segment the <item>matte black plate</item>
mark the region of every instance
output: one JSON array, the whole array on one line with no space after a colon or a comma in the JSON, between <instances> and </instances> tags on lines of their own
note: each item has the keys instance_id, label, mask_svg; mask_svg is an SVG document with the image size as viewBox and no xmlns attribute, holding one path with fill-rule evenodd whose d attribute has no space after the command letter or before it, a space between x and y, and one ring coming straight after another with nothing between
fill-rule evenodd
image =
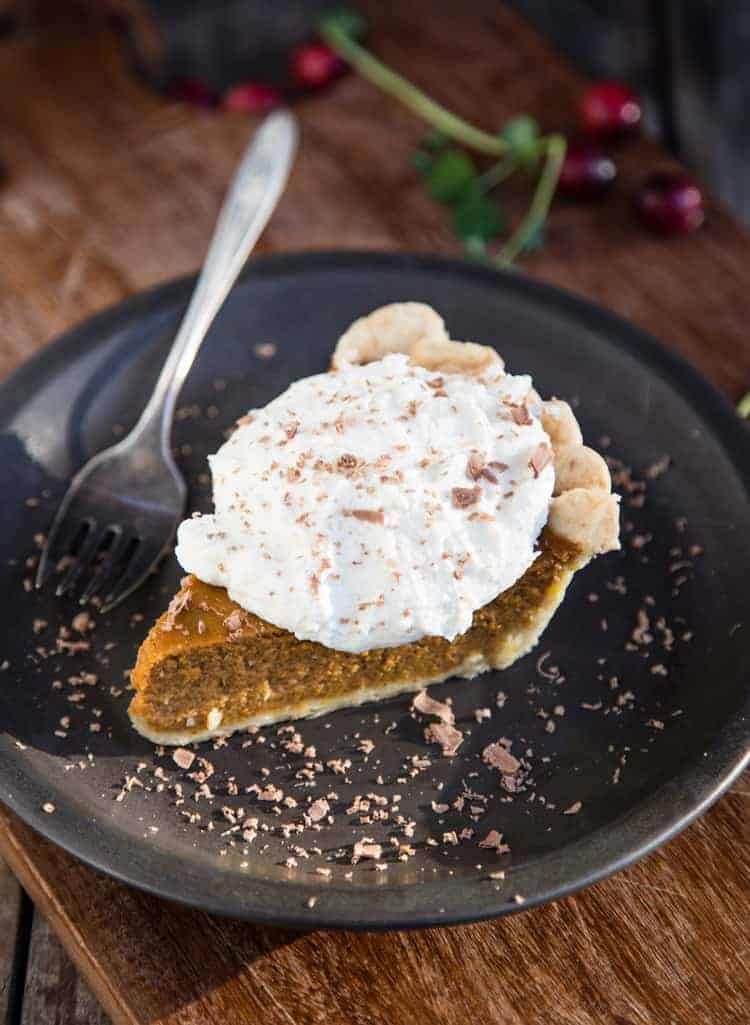
<instances>
[{"instance_id":1,"label":"matte black plate","mask_svg":"<svg viewBox=\"0 0 750 1025\"><path fill-rule=\"evenodd\" d=\"M484 918L552 899L611 873L669 838L709 805L740 771L747 748L748 610L748 433L727 404L690 368L633 327L581 300L525 278L425 257L365 254L307 254L260 260L245 274L218 317L182 397L189 408L175 425L174 442L191 485L191 506L206 509L205 459L237 416L268 401L295 379L325 369L336 338L352 319L387 301L416 299L432 303L444 316L454 337L496 344L510 368L531 372L540 391L577 401L586 438L612 437L610 453L634 468L634 477L668 454L672 468L649 484L645 507L622 506L629 537L622 553L599 559L578 576L537 652L507 671L435 687L436 697L452 696L466 738L459 758L443 759L427 747L406 698L299 724L305 744L316 746L318 760L351 759L346 777L326 770L311 791L295 776L306 759L281 749L275 728L264 729L264 746L237 735L219 750L200 749L213 764L214 803L193 799L197 784L129 728L123 678L150 623L176 587L181 572L172 559L131 601L98 623L89 652L43 656L77 608L23 589L36 532L46 530L73 470L135 421L193 285L183 280L136 297L80 326L25 366L0 388L0 556L6 668L0 674L0 798L40 832L86 861L128 883L209 910L259 921L307 926L407 927ZM347 880L353 839L368 835L385 841L394 824L361 825L346 811L355 793L402 794L401 811L415 822L415 856L401 864L389 849L386 872L362 862ZM334 824L297 840L322 851L287 869L288 845L278 834L279 824L299 821L306 797L333 793ZM486 744L502 736L512 738L514 754L532 750L528 788L511 799L478 756ZM273 828L249 844L228 848L221 806L240 807ZM663 651L664 630L647 649L625 650L646 595L652 627L661 615L677 637L672 651ZM300 806L277 815L243 788L262 781L262 767ZM464 782L481 797L466 801L487 808L476 824L452 809L441 816L430 805L454 802ZM491 827L503 832L512 850L504 857L476 846ZM176 805L173 789L153 789L156 766L184 786L184 804ZM399 785L412 756L432 755L432 766ZM477 833L456 846L443 843L443 834L469 826ZM274 359L260 359L253 346L268 341L278 346ZM368 761L356 746L362 737L376 743ZM83 671L97 673L96 685L68 680ZM477 724L473 709L491 707L492 719ZM226 793L229 775L236 777L240 795ZM138 782L116 801L126 776ZM508 696L503 709L495 704L499 688ZM330 879L315 873L315 867L331 867ZM579 800L578 814L562 813Z\"/></svg>"}]
</instances>

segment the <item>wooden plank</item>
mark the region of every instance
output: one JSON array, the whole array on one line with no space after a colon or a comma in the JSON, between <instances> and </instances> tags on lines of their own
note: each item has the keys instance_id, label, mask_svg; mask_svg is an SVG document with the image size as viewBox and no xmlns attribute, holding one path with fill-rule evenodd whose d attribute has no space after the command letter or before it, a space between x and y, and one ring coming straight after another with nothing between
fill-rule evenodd
<instances>
[{"instance_id":1,"label":"wooden plank","mask_svg":"<svg viewBox=\"0 0 750 1025\"><path fill-rule=\"evenodd\" d=\"M410 1022L464 1025L468 1021L522 1025L720 1025L743 1020L750 997L750 981L746 970L749 867L745 852L750 835L750 775L721 802L672 843L626 871L574 897L511 918L470 926L410 933L360 934L303 933L244 925L184 909L124 887L91 870L39 838L8 813L0 810L4 853L87 977L118 1025L210 1025L229 1022L270 1025L399 1025Z\"/></svg>"},{"instance_id":2,"label":"wooden plank","mask_svg":"<svg viewBox=\"0 0 750 1025\"><path fill-rule=\"evenodd\" d=\"M59 941L42 915L36 912L33 922L20 1025L109 1025L110 1020L85 982L79 974Z\"/></svg>"},{"instance_id":3,"label":"wooden plank","mask_svg":"<svg viewBox=\"0 0 750 1025\"><path fill-rule=\"evenodd\" d=\"M27 939L22 933L21 927L23 898L21 888L6 864L0 858L0 1023L10 1025L17 1006L19 985L23 980L18 978L23 965L24 945Z\"/></svg>"},{"instance_id":4,"label":"wooden plank","mask_svg":"<svg viewBox=\"0 0 750 1025\"><path fill-rule=\"evenodd\" d=\"M639 865L575 897L515 918L457 929L380 935L300 934L224 921L165 904L95 873L37 837L9 814L0 811L0 847L117 1025L209 1025L230 1022L282 1025L481 1021L537 1025L722 1025L746 1017L750 985L742 960L748 943L747 781L678 839ZM202 257L226 182L249 134L249 121L167 105L132 78L106 28L54 3L48 29L7 42L0 51L3 152L11 177L0 197L0 374L75 320L139 288L192 269ZM556 202L544 249L525 262L527 272L589 296L638 322L683 353L733 399L750 386L748 269L750 240L714 202L706 228L694 237L667 241L644 234L629 214L629 194L648 169L670 163L659 148L644 138L618 150L620 184L605 202L585 207ZM457 254L443 210L426 198L409 160L422 125L365 83L352 78L297 105L303 128L303 148L286 195L263 240L264 250L343 247L400 248ZM546 129L569 126L574 98L584 80L519 18L491 0L463 7L444 0L415 0L409 5L381 5L362 3L373 20L372 46L444 101L491 129L519 110L533 112Z\"/></svg>"}]
</instances>

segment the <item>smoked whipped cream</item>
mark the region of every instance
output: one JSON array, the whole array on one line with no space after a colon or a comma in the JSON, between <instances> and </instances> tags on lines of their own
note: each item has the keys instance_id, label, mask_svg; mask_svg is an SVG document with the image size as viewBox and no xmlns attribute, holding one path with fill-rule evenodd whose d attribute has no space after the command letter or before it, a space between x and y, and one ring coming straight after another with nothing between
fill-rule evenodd
<instances>
[{"instance_id":1,"label":"smoked whipped cream","mask_svg":"<svg viewBox=\"0 0 750 1025\"><path fill-rule=\"evenodd\" d=\"M215 513L186 520L178 530L177 558L184 569L208 584L223 586L241 607L301 638L350 653L398 645L433 635L453 640L471 626L473 613L512 585L536 559L535 544L546 521L554 484L552 451L534 403L529 376L506 374L498 362L479 375L439 373L411 365L405 355L395 354L363 366L354 365L298 381L263 409L251 411L211 460Z\"/></svg>"}]
</instances>

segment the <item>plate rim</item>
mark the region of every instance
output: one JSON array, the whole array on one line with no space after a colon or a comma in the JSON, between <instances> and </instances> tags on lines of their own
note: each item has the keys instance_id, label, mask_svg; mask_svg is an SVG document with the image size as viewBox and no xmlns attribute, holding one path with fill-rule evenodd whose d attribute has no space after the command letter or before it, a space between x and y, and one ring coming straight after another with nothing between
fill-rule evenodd
<instances>
[{"instance_id":1,"label":"plate rim","mask_svg":"<svg viewBox=\"0 0 750 1025\"><path fill-rule=\"evenodd\" d=\"M99 856L61 806L54 815L43 814L40 803L14 795L8 780L23 775L22 760L0 750L0 780L2 801L27 825L92 868L153 895L207 912L262 924L296 928L375 930L423 928L479 921L535 907L574 893L623 869L673 838L717 801L750 762L750 688L736 714L724 722L701 760L690 760L671 778L618 818L564 847L564 861L590 861L587 869L566 871L562 880L518 904L506 895L493 901L493 890L488 886L486 908L395 912L380 913L376 903L368 914L327 907L325 900L309 909L304 898L326 893L321 883L291 883L281 880L265 880L263 886L293 888L300 895L299 907L292 909L286 900L279 911L270 911L249 899L238 906L235 894L225 901L215 892L192 896L173 882L180 875L166 872L156 885L131 865L130 870ZM681 355L663 344L644 329L584 297L519 272L499 271L461 260L418 253L357 250L318 250L263 255L250 261L238 280L311 270L369 269L410 270L469 278L516 293L607 335L612 344L642 361L650 372L658 371L683 398L694 399L750 495L750 465L745 458L750 433L728 400ZM54 364L153 311L154 306L186 304L198 275L190 274L149 287L81 321L44 346L0 382L0 400L10 415L25 404L26 394L40 374L54 373ZM521 868L509 871L509 877L543 872L546 865L561 858L561 851L551 851ZM150 855L167 866L176 864L174 856L153 848ZM28 775L25 780L26 796L37 787ZM418 883L422 893L442 883ZM351 890L335 887L336 892L353 894ZM106 829L107 823L96 819L97 827ZM613 845L612 841L624 837L626 842ZM591 856L601 864L591 868Z\"/></svg>"}]
</instances>

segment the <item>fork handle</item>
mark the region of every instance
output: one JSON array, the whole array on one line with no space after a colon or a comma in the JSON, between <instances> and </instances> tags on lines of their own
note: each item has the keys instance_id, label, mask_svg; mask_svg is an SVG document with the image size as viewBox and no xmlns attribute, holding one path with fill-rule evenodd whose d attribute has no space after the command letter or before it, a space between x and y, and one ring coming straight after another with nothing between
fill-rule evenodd
<instances>
[{"instance_id":1,"label":"fork handle","mask_svg":"<svg viewBox=\"0 0 750 1025\"><path fill-rule=\"evenodd\" d=\"M157 428L163 450L169 452L172 421L177 398L208 330L271 215L285 186L297 147L298 129L295 117L288 110L271 113L260 125L247 148L233 179L221 210L205 261L189 304L151 396L132 433L139 436Z\"/></svg>"}]
</instances>

